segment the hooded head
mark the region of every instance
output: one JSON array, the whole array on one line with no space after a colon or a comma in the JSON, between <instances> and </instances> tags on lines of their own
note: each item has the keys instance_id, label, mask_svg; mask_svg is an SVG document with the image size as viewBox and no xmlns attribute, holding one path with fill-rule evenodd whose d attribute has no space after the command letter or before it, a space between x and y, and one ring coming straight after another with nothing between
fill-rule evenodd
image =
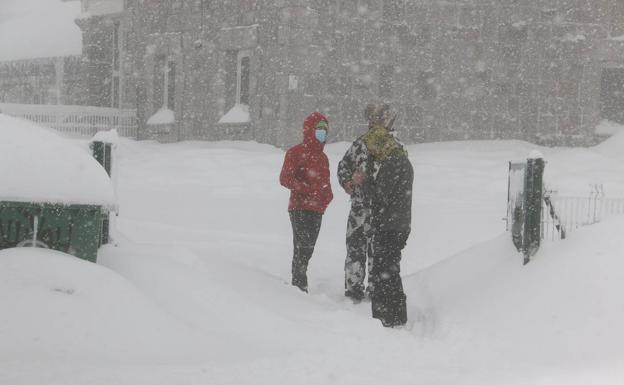
<instances>
[{"instance_id":1,"label":"hooded head","mask_svg":"<svg viewBox=\"0 0 624 385\"><path fill-rule=\"evenodd\" d=\"M367 120L369 127L382 126L387 127L389 122L391 118L392 113L390 107L387 103L371 103L366 106L364 113L366 121Z\"/></svg>"},{"instance_id":2,"label":"hooded head","mask_svg":"<svg viewBox=\"0 0 624 385\"><path fill-rule=\"evenodd\" d=\"M305 118L303 126L304 132L304 143L309 144L319 144L324 145L316 137L316 133L317 125L321 124L326 131L328 131L328 121L325 116L318 112L312 112L309 116ZM324 122L324 124L320 122Z\"/></svg>"}]
</instances>

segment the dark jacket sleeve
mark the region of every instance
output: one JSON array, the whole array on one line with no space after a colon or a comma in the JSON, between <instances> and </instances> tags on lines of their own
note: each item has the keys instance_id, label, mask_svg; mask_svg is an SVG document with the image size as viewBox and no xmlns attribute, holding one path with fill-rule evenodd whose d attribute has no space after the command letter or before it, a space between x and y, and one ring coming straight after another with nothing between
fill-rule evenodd
<instances>
[{"instance_id":1,"label":"dark jacket sleeve","mask_svg":"<svg viewBox=\"0 0 624 385\"><path fill-rule=\"evenodd\" d=\"M312 192L312 188L304 180L300 180L297 175L298 163L298 157L296 151L288 150L286 153L280 176L280 184L292 191L303 194Z\"/></svg>"}]
</instances>

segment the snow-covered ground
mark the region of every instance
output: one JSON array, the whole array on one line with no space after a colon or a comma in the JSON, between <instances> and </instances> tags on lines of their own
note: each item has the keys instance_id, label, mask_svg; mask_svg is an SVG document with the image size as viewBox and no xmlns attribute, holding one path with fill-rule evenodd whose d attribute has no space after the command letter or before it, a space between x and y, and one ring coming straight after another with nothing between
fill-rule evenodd
<instances>
[{"instance_id":1,"label":"snow-covered ground","mask_svg":"<svg viewBox=\"0 0 624 385\"><path fill-rule=\"evenodd\" d=\"M344 236L349 201L336 182L334 170L348 143L328 144L335 198L326 214L309 273L310 292L307 296L290 286L291 231L286 208L289 193L277 183L284 152L268 145L240 142L158 144L123 140L119 144L117 189L120 213L116 221L116 246L102 248L97 266L59 253L20 249L0 251L0 384L20 385L119 384L255 384L407 384L493 384L624 384L624 237L624 218L615 217L573 233L566 241L545 243L533 261L525 267L504 230L508 160L523 160L536 146L516 141L434 143L408 146L415 173L412 233L401 266L408 299L408 328L387 330L370 317L370 303L355 305L343 299ZM537 148L547 158L546 182L565 194L586 194L590 183L603 182L608 195L624 197L624 136L618 135L593 149Z\"/></svg>"}]
</instances>

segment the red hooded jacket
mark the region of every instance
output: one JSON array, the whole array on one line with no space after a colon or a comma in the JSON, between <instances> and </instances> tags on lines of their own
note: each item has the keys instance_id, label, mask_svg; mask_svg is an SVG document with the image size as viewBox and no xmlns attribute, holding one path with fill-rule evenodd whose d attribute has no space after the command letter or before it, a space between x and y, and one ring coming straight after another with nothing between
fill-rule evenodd
<instances>
[{"instance_id":1,"label":"red hooded jacket","mask_svg":"<svg viewBox=\"0 0 624 385\"><path fill-rule=\"evenodd\" d=\"M315 136L315 127L321 120L327 122L327 118L318 112L314 112L304 120L303 131L303 142L289 149L286 153L283 166L280 175L280 183L291 191L288 210L303 210L317 212L323 214L333 198L330 182L329 161L323 150L324 144L319 142Z\"/></svg>"}]
</instances>

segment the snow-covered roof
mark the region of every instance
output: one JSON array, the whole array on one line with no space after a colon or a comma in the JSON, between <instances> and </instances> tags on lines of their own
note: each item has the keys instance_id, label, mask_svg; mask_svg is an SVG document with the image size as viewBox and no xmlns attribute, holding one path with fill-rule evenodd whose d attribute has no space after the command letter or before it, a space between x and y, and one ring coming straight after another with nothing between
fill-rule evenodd
<instances>
[{"instance_id":1,"label":"snow-covered roof","mask_svg":"<svg viewBox=\"0 0 624 385\"><path fill-rule=\"evenodd\" d=\"M82 32L75 22L80 15L82 9L79 1L43 0L2 0L0 12L0 61L9 61L50 57L80 55L82 51Z\"/></svg>"},{"instance_id":2,"label":"snow-covered roof","mask_svg":"<svg viewBox=\"0 0 624 385\"><path fill-rule=\"evenodd\" d=\"M103 167L91 156L86 148L82 148L51 130L22 119L10 117L0 113L0 185L0 201L39 202L70 204L89 204L105 206L111 208L115 208L115 197L111 181Z\"/></svg>"}]
</instances>

